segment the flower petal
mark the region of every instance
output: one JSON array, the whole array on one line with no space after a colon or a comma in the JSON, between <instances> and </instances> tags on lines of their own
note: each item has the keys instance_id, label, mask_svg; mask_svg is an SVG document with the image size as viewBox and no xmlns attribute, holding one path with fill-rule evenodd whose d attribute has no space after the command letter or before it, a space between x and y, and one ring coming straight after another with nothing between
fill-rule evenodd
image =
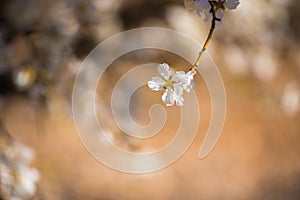
<instances>
[{"instance_id":1,"label":"flower petal","mask_svg":"<svg viewBox=\"0 0 300 200\"><path fill-rule=\"evenodd\" d=\"M173 83L174 91L175 96L181 96L183 93L184 87L183 89L183 84L181 83L175 83L174 85Z\"/></svg>"},{"instance_id":2,"label":"flower petal","mask_svg":"<svg viewBox=\"0 0 300 200\"><path fill-rule=\"evenodd\" d=\"M184 85L184 88L186 92L189 92L193 90L195 86L195 82L192 80L191 79L189 83Z\"/></svg>"},{"instance_id":3,"label":"flower petal","mask_svg":"<svg viewBox=\"0 0 300 200\"><path fill-rule=\"evenodd\" d=\"M230 10L236 9L239 4L240 4L239 0L227 0L224 4L225 7Z\"/></svg>"},{"instance_id":4,"label":"flower petal","mask_svg":"<svg viewBox=\"0 0 300 200\"><path fill-rule=\"evenodd\" d=\"M163 102L167 105L165 106L170 106L174 105L175 100L174 93L171 89L167 89L164 93L162 97Z\"/></svg>"},{"instance_id":5,"label":"flower petal","mask_svg":"<svg viewBox=\"0 0 300 200\"><path fill-rule=\"evenodd\" d=\"M171 80L174 82L179 82L183 80L184 78L185 80L185 72L181 71L177 71L177 73L176 71L174 75L173 75Z\"/></svg>"},{"instance_id":6,"label":"flower petal","mask_svg":"<svg viewBox=\"0 0 300 200\"><path fill-rule=\"evenodd\" d=\"M159 73L164 79L169 80L169 79L171 75L171 71L169 65L165 63L161 64L160 64L157 69Z\"/></svg>"},{"instance_id":7,"label":"flower petal","mask_svg":"<svg viewBox=\"0 0 300 200\"><path fill-rule=\"evenodd\" d=\"M154 77L149 81L148 82L148 87L152 90L157 91L162 90L165 83L160 77Z\"/></svg>"},{"instance_id":8,"label":"flower petal","mask_svg":"<svg viewBox=\"0 0 300 200\"><path fill-rule=\"evenodd\" d=\"M182 97L183 93L183 85L181 83L177 83L173 85L174 87L174 94L177 107L178 106L183 106L184 102L183 95Z\"/></svg>"},{"instance_id":9,"label":"flower petal","mask_svg":"<svg viewBox=\"0 0 300 200\"><path fill-rule=\"evenodd\" d=\"M179 106L183 106L184 104L184 99L182 95L178 97L176 97L175 101L176 99L176 105Z\"/></svg>"},{"instance_id":10,"label":"flower petal","mask_svg":"<svg viewBox=\"0 0 300 200\"><path fill-rule=\"evenodd\" d=\"M195 74L197 73L196 70L190 70L190 71L186 73L186 77L190 80L192 80Z\"/></svg>"}]
</instances>

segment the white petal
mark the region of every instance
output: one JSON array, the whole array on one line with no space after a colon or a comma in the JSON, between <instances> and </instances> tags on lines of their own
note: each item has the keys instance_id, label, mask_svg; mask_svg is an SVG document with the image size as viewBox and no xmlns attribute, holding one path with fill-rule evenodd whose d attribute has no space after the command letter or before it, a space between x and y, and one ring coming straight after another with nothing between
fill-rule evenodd
<instances>
[{"instance_id":1,"label":"white petal","mask_svg":"<svg viewBox=\"0 0 300 200\"><path fill-rule=\"evenodd\" d=\"M190 80L192 80L195 74L197 73L196 70L190 70L190 71L186 73L186 77Z\"/></svg>"},{"instance_id":2,"label":"white petal","mask_svg":"<svg viewBox=\"0 0 300 200\"><path fill-rule=\"evenodd\" d=\"M178 82L183 80L184 78L185 80L185 72L181 71L177 71L173 76L171 80L175 82Z\"/></svg>"},{"instance_id":3,"label":"white petal","mask_svg":"<svg viewBox=\"0 0 300 200\"><path fill-rule=\"evenodd\" d=\"M174 91L175 96L181 96L183 93L184 87L183 89L183 84L181 83L175 83L174 85L173 83Z\"/></svg>"},{"instance_id":4,"label":"white petal","mask_svg":"<svg viewBox=\"0 0 300 200\"><path fill-rule=\"evenodd\" d=\"M239 0L227 0L224 4L225 7L230 10L236 9L239 4L240 4Z\"/></svg>"},{"instance_id":5,"label":"white petal","mask_svg":"<svg viewBox=\"0 0 300 200\"><path fill-rule=\"evenodd\" d=\"M195 86L195 82L192 80L191 79L189 83L184 85L184 89L188 92L192 91L193 90Z\"/></svg>"},{"instance_id":6,"label":"white petal","mask_svg":"<svg viewBox=\"0 0 300 200\"><path fill-rule=\"evenodd\" d=\"M160 64L157 69L160 75L167 80L169 80L169 79L171 75L171 71L169 65L165 63L161 64Z\"/></svg>"},{"instance_id":7,"label":"white petal","mask_svg":"<svg viewBox=\"0 0 300 200\"><path fill-rule=\"evenodd\" d=\"M162 90L165 83L160 77L154 77L149 81L148 82L148 87L152 90L157 91Z\"/></svg>"},{"instance_id":8,"label":"white petal","mask_svg":"<svg viewBox=\"0 0 300 200\"><path fill-rule=\"evenodd\" d=\"M175 100L174 93L171 89L167 89L164 93L162 97L163 102L167 105L165 106L170 106L174 105Z\"/></svg>"},{"instance_id":9,"label":"white petal","mask_svg":"<svg viewBox=\"0 0 300 200\"><path fill-rule=\"evenodd\" d=\"M174 94L177 107L178 106L183 106L184 102L183 95L182 97L183 93L183 85L181 83L177 83L173 85L174 87Z\"/></svg>"},{"instance_id":10,"label":"white petal","mask_svg":"<svg viewBox=\"0 0 300 200\"><path fill-rule=\"evenodd\" d=\"M176 105L179 106L183 106L184 104L184 100L183 96L178 96L180 97L176 97Z\"/></svg>"}]
</instances>

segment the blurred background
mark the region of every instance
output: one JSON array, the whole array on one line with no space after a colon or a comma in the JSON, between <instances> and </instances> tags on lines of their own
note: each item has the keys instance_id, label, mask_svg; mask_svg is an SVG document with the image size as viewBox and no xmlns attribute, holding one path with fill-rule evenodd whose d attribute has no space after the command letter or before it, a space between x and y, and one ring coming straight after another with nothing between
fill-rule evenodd
<instances>
[{"instance_id":1,"label":"blurred background","mask_svg":"<svg viewBox=\"0 0 300 200\"><path fill-rule=\"evenodd\" d=\"M72 88L77 69L87 54L100 42L116 33L134 28L149 26L170 28L184 33L202 44L205 40L210 24L192 12L186 10L181 0L68 0L64 1L54 0L2 0L0 6L0 199L10 200L29 199L185 199L280 199L293 200L300 199L300 112L300 40L300 2L296 0L242 0L237 10L226 13L221 24L217 28L208 52L217 65L223 77L227 95L227 118L221 138L209 156L202 160L198 160L198 153L210 121L210 98L204 82L200 76L196 76L196 89L201 110L201 121L196 139L189 150L174 164L156 173L143 175L134 175L117 172L102 165L89 154L82 144L76 132L72 117L71 104ZM113 143L127 150L139 152L160 147L173 138L180 120L178 107L166 108L169 118L162 134L148 141L139 141L124 135L113 122L110 109L110 98L114 84L125 72L137 65L150 62L168 63L177 70L189 70L188 63L172 54L155 50L141 50L124 55L114 62L105 72L97 92L98 98L97 105L106 124L106 133ZM134 118L141 123L149 123L147 111L152 103L161 103L161 94L155 94L145 87L135 93L131 108ZM83 103L83 116L89 116L91 111Z\"/></svg>"}]
</instances>

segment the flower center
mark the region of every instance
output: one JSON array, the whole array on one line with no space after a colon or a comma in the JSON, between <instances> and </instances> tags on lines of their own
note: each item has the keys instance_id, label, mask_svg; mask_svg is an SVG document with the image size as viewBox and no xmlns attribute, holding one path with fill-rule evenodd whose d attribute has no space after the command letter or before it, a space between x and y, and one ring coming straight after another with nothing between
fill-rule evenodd
<instances>
[{"instance_id":1,"label":"flower center","mask_svg":"<svg viewBox=\"0 0 300 200\"><path fill-rule=\"evenodd\" d=\"M173 82L170 80L165 80L165 84L164 87L165 89L169 88L173 89Z\"/></svg>"}]
</instances>

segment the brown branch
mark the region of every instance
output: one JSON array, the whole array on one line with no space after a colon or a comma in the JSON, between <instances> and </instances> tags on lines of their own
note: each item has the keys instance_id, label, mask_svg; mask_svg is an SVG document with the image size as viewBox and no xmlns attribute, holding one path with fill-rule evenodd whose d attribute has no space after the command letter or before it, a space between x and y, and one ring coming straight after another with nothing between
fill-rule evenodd
<instances>
[{"instance_id":1,"label":"brown branch","mask_svg":"<svg viewBox=\"0 0 300 200\"><path fill-rule=\"evenodd\" d=\"M221 20L217 18L216 15L214 7L214 1L209 1L210 7L211 5L211 9L210 11L212 14L211 27L207 38L203 46L201 51L200 51L195 63L192 68L194 70L196 70L204 54L208 47L213 36L214 31L216 26L216 21L220 21Z\"/></svg>"}]
</instances>

